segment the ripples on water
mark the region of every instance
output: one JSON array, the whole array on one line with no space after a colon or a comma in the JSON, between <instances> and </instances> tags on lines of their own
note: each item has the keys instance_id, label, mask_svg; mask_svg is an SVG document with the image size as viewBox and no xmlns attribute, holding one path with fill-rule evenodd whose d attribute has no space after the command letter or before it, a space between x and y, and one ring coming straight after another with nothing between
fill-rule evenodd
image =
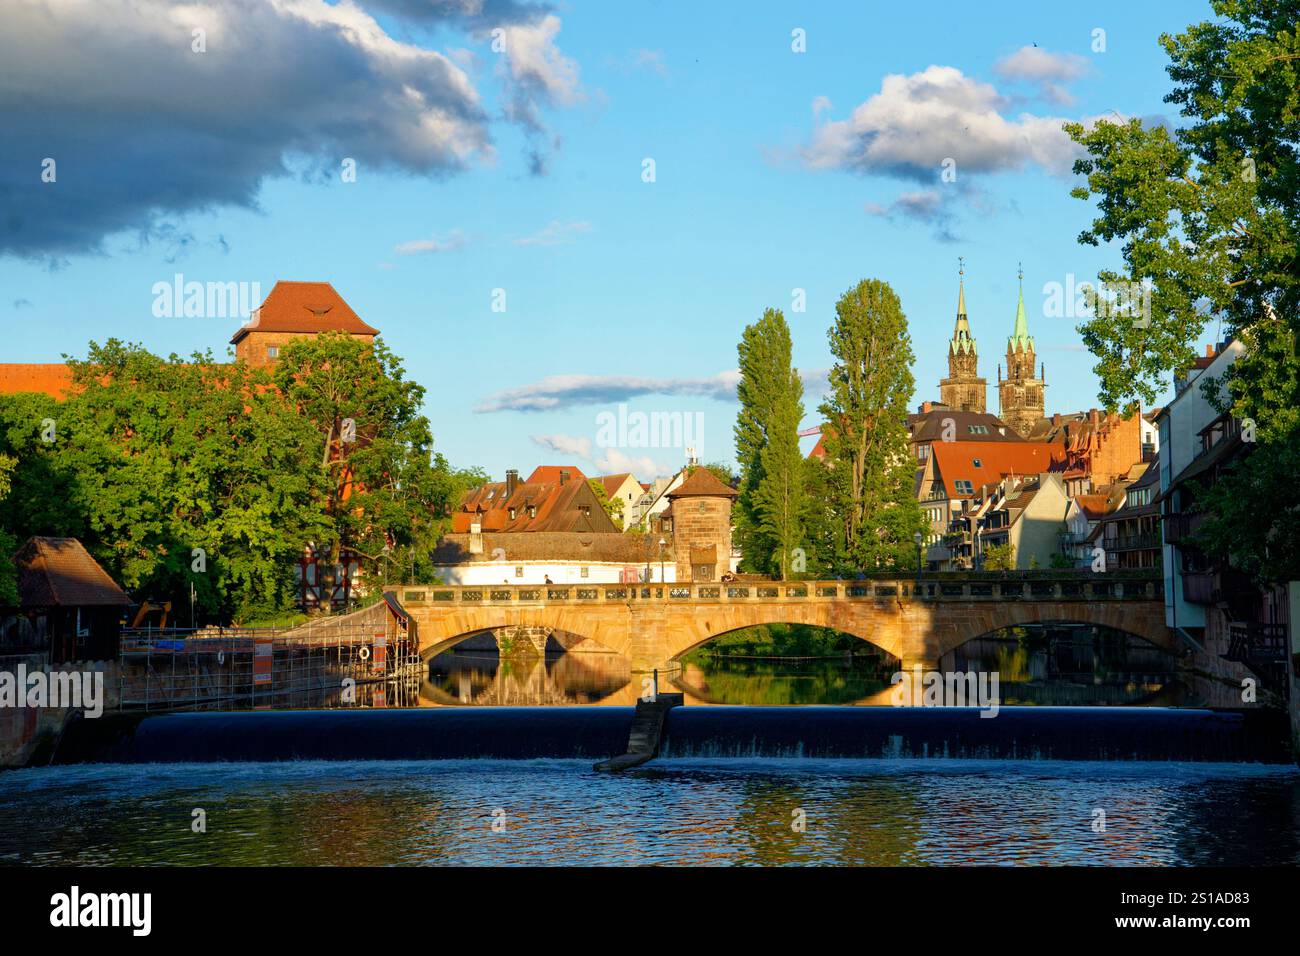
<instances>
[{"instance_id":1,"label":"ripples on water","mask_svg":"<svg viewBox=\"0 0 1300 956\"><path fill-rule=\"evenodd\" d=\"M587 760L100 766L44 768L0 774L0 864L368 865L417 864L836 864L869 865L953 864L1270 865L1300 863L1300 774L1291 768L1238 765L1130 764L988 761L663 761L624 776L596 775ZM207 811L207 833L190 832L193 808ZM1106 832L1093 832L1096 808L1106 811ZM793 813L803 809L807 831L792 830ZM504 811L504 833L492 829L496 810Z\"/></svg>"}]
</instances>

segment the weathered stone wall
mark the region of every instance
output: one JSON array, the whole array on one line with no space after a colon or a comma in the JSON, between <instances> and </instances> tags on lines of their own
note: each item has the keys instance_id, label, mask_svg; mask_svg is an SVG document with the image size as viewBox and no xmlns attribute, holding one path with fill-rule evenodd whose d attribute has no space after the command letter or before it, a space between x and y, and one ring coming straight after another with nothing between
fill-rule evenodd
<instances>
[{"instance_id":1,"label":"weathered stone wall","mask_svg":"<svg viewBox=\"0 0 1300 956\"><path fill-rule=\"evenodd\" d=\"M691 548L713 547L716 555L715 569L712 580L716 580L730 568L731 542L731 499L726 497L687 497L674 500L673 508L673 544L676 561L676 581L681 582L692 582Z\"/></svg>"}]
</instances>

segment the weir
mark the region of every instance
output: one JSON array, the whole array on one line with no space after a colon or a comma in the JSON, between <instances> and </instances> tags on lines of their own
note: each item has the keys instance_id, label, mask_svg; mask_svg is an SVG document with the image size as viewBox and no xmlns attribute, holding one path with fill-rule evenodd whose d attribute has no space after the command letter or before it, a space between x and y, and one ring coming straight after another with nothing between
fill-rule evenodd
<instances>
[{"instance_id":1,"label":"weir","mask_svg":"<svg viewBox=\"0 0 1300 956\"><path fill-rule=\"evenodd\" d=\"M1290 763L1289 730L1285 714L1267 711L1229 712L1191 709L1002 707L996 720L981 718L977 708L675 707L666 713L657 767L670 766L675 758L943 759L1028 759ZM634 711L632 707L507 707L350 711L282 711L109 716L73 723L58 750L55 763L263 762L301 760L601 759L625 752Z\"/></svg>"}]
</instances>

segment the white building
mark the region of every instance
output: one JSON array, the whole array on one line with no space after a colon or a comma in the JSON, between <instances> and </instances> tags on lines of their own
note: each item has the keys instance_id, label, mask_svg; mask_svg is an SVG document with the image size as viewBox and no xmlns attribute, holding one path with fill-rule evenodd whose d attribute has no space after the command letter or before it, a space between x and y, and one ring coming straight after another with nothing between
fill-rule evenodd
<instances>
[{"instance_id":1,"label":"white building","mask_svg":"<svg viewBox=\"0 0 1300 956\"><path fill-rule=\"evenodd\" d=\"M670 536L661 548L655 536L613 532L546 532L500 533L484 532L480 550L469 534L448 534L441 539L433 555L436 573L444 584L473 586L554 584L576 586L675 581L675 557Z\"/></svg>"},{"instance_id":2,"label":"white building","mask_svg":"<svg viewBox=\"0 0 1300 956\"><path fill-rule=\"evenodd\" d=\"M1223 374L1245 352L1242 345L1234 340L1216 351L1207 346L1207 353L1184 377L1176 380L1176 396L1157 416L1161 454L1159 461L1160 497L1163 502L1168 496L1174 479L1180 476L1204 451L1202 432L1222 414L1202 395L1201 382L1207 375L1221 382ZM1197 639L1206 625L1206 602L1187 600L1185 573L1196 569L1183 567L1183 554L1170 542L1170 530L1167 517L1163 533L1163 573L1167 625ZM1179 503L1164 501L1161 512L1166 515L1177 514L1180 509Z\"/></svg>"}]
</instances>

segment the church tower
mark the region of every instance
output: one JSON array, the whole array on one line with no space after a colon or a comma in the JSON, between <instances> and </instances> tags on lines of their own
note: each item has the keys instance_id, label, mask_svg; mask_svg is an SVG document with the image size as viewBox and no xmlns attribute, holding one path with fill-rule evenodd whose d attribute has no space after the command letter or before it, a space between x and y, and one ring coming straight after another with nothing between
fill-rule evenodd
<instances>
[{"instance_id":1,"label":"church tower","mask_svg":"<svg viewBox=\"0 0 1300 956\"><path fill-rule=\"evenodd\" d=\"M1033 377L1036 359L1034 339L1029 335L1023 297L1023 270L1019 272L1020 288L1013 333L1007 342L1007 376L1004 380L999 366L999 392L1000 418L1024 438L1044 416L1045 404L1045 368L1039 378Z\"/></svg>"},{"instance_id":2,"label":"church tower","mask_svg":"<svg viewBox=\"0 0 1300 956\"><path fill-rule=\"evenodd\" d=\"M949 344L948 360L949 376L940 381L940 400L942 404L956 410L984 413L986 409L986 380L978 376L978 357L976 343L971 335L964 297L964 263L959 258L959 298L954 332Z\"/></svg>"}]
</instances>

